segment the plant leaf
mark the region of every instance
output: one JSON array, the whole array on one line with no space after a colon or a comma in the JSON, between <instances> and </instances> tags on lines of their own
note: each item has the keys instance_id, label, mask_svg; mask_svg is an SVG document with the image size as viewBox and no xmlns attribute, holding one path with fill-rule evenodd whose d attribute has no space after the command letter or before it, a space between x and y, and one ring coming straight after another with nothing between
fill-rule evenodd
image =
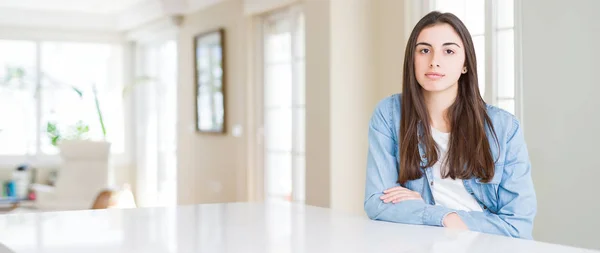
<instances>
[{"instance_id":1,"label":"plant leaf","mask_svg":"<svg viewBox=\"0 0 600 253\"><path fill-rule=\"evenodd\" d=\"M83 96L83 92L79 89L73 86L71 86L71 89L75 91L79 96L81 99Z\"/></svg>"},{"instance_id":2,"label":"plant leaf","mask_svg":"<svg viewBox=\"0 0 600 253\"><path fill-rule=\"evenodd\" d=\"M48 122L47 125L47 132L51 133L55 133L57 130L56 124L52 122Z\"/></svg>"},{"instance_id":3,"label":"plant leaf","mask_svg":"<svg viewBox=\"0 0 600 253\"><path fill-rule=\"evenodd\" d=\"M53 146L57 146L58 141L60 137L58 136L56 136L51 139L51 143Z\"/></svg>"},{"instance_id":4,"label":"plant leaf","mask_svg":"<svg viewBox=\"0 0 600 253\"><path fill-rule=\"evenodd\" d=\"M96 108L97 113L102 130L103 136L106 141L106 139L107 135L102 113L100 106L98 97L95 83L93 83L92 86L93 92Z\"/></svg>"}]
</instances>

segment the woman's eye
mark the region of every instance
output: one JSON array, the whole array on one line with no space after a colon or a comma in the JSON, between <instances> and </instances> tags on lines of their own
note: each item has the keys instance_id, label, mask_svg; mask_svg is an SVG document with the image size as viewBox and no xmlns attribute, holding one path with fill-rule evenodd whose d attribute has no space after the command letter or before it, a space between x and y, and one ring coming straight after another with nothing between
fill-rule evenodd
<instances>
[{"instance_id":1,"label":"woman's eye","mask_svg":"<svg viewBox=\"0 0 600 253\"><path fill-rule=\"evenodd\" d=\"M425 49L422 49L418 52L423 53L429 53L429 49L423 48Z\"/></svg>"},{"instance_id":2,"label":"woman's eye","mask_svg":"<svg viewBox=\"0 0 600 253\"><path fill-rule=\"evenodd\" d=\"M447 49L446 52L448 54L454 54L454 51L449 49Z\"/></svg>"}]
</instances>

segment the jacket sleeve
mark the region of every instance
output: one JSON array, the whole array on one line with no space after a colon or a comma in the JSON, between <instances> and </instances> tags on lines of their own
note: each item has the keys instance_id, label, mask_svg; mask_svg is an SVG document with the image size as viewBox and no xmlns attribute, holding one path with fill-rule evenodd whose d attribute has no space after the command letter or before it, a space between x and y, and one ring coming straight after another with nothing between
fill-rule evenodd
<instances>
[{"instance_id":1,"label":"jacket sleeve","mask_svg":"<svg viewBox=\"0 0 600 253\"><path fill-rule=\"evenodd\" d=\"M498 203L499 207L497 213L492 213L487 210L483 212L474 212L456 211L465 223L466 223L470 230L482 232L526 239L532 239L533 222L537 209L537 202L534 187L531 176L531 164L529 158L527 149L522 130L518 121L513 119L512 126L506 146L506 157L503 175L498 188Z\"/></svg>"},{"instance_id":2,"label":"jacket sleeve","mask_svg":"<svg viewBox=\"0 0 600 253\"><path fill-rule=\"evenodd\" d=\"M443 226L443 220L449 213L457 213L469 228L472 231L531 239L533 219L536 211L536 199L530 172L530 164L527 151L522 132L517 121L513 121L513 128L508 139L504 173L503 178L499 186L499 203L501 207L497 213L491 213L488 209L483 212L455 210L438 205L430 205L421 200L410 200L397 203L384 203L379 197L383 195L383 190L400 185L397 183L398 175L397 150L398 146L394 134L392 118L392 108L393 104L389 98L379 103L370 121L368 138L369 142L364 207L369 219L417 225Z\"/></svg>"},{"instance_id":3,"label":"jacket sleeve","mask_svg":"<svg viewBox=\"0 0 600 253\"><path fill-rule=\"evenodd\" d=\"M385 190L392 187L399 186L397 182L398 178L398 166L396 154L397 148L393 129L394 125L392 121L393 105L391 98L381 100L373 114L369 125L368 140L368 150L364 209L370 219L409 224L437 226L442 226L442 222L445 216L454 211L441 206L427 204L422 200L413 200L403 201L395 204L391 203L384 203L380 198Z\"/></svg>"}]
</instances>

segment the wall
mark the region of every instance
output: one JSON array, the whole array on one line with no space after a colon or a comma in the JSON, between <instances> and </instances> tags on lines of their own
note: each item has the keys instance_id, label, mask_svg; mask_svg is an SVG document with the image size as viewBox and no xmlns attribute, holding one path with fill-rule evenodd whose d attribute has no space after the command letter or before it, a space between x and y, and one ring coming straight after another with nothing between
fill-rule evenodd
<instances>
[{"instance_id":1,"label":"wall","mask_svg":"<svg viewBox=\"0 0 600 253\"><path fill-rule=\"evenodd\" d=\"M363 0L307 0L303 2L306 18L306 156L306 204L332 207L339 210L362 214L362 200L366 161L368 121L377 101L390 94L399 92L404 48L403 18L404 1L386 0L371 1ZM251 58L253 21L250 15L257 15L293 2L285 0L262 0L260 6L254 1L230 0L185 17L180 33L180 63L181 69L179 99L179 138L178 151L179 174L178 198L180 204L245 200L246 185L252 186L253 171L247 171L254 161L251 156L253 147L247 140L254 140L247 126L253 125L252 112L248 111L254 104L251 98L254 93L251 83L253 67ZM193 132L194 115L193 78L192 38L195 33L221 26L228 28L228 65L230 76L228 87L228 121L243 125L249 131L241 138L199 135ZM230 180L233 174L238 180ZM246 175L251 179L246 183Z\"/></svg>"},{"instance_id":2,"label":"wall","mask_svg":"<svg viewBox=\"0 0 600 253\"><path fill-rule=\"evenodd\" d=\"M330 157L330 94L330 67L331 31L330 22L330 0L322 1L304 1L304 8L305 13L306 59L305 79L306 85L305 91L306 101L306 141L305 145L306 151L306 172L305 176L306 182L306 204L311 205L329 207L331 199L330 170L331 166Z\"/></svg>"},{"instance_id":3,"label":"wall","mask_svg":"<svg viewBox=\"0 0 600 253\"><path fill-rule=\"evenodd\" d=\"M278 8L287 6L299 2L299 0L244 0L244 13L248 15L258 15Z\"/></svg>"},{"instance_id":4,"label":"wall","mask_svg":"<svg viewBox=\"0 0 600 253\"><path fill-rule=\"evenodd\" d=\"M247 47L246 36L246 25L249 21L243 15L243 2L239 0L232 0L222 2L192 14L185 16L179 35L179 62L180 70L178 94L178 160L178 204L229 202L241 200L246 200L246 161L247 155L246 132L240 138L231 136L231 126L239 125L245 130L245 111L247 91L246 80L246 51ZM226 28L225 46L226 50L226 113L227 135L218 135L200 134L195 132L195 113L194 64L193 36L220 27Z\"/></svg>"},{"instance_id":5,"label":"wall","mask_svg":"<svg viewBox=\"0 0 600 253\"><path fill-rule=\"evenodd\" d=\"M362 214L367 145L368 122L376 102L391 94L400 92L404 45L404 2L392 0L369 1L365 0L307 0L303 2L306 20L306 156L306 203L310 205L327 206L339 210ZM199 135L193 132L194 114L193 79L192 37L196 33L223 25L228 29L228 66L230 73L236 73L229 81L228 103L229 123L233 120L247 128L244 122L250 122L248 108L254 104L249 97L253 94L251 82L252 61L248 52L252 50L252 19L242 13L258 15L266 9L251 7L248 2L230 0L190 15L186 16L180 32L180 63L181 69L179 99L179 138L178 151L179 175L178 197L180 204L244 200L246 188L244 181L247 175L245 163L252 163L252 145L247 144L248 132L241 138ZM263 1L278 7L291 1ZM238 180L230 180L233 174ZM223 154L227 154L227 159L223 159Z\"/></svg>"},{"instance_id":6,"label":"wall","mask_svg":"<svg viewBox=\"0 0 600 253\"><path fill-rule=\"evenodd\" d=\"M600 43L600 17L596 14L600 7L600 1L590 0L569 0L568 5L563 1L521 0L522 5L523 29L522 41L523 63L523 101L525 132L533 168L533 178L538 196L539 212L535 222L534 237L538 240L590 248L600 249L597 232L600 225L600 203L597 196L597 181L600 176L600 160L596 159L600 140L600 119L598 115L600 87L597 76L600 53L597 48Z\"/></svg>"},{"instance_id":7,"label":"wall","mask_svg":"<svg viewBox=\"0 0 600 253\"><path fill-rule=\"evenodd\" d=\"M376 20L374 25L370 27L375 31L375 41L377 56L376 60L377 64L375 68L377 80L373 85L378 86L378 94L377 98L381 99L392 94L400 93L402 88L402 78L404 58L404 53L406 44L405 33L405 17L403 14L405 10L405 1L391 0L378 0L374 1L376 14L375 15ZM410 30L413 30L411 25Z\"/></svg>"},{"instance_id":8,"label":"wall","mask_svg":"<svg viewBox=\"0 0 600 253\"><path fill-rule=\"evenodd\" d=\"M357 0L337 1L333 0L331 4L331 87L330 101L331 109L331 137L331 208L362 214L365 176L366 157L368 144L367 140L368 124L377 98L378 84L375 73L377 65L376 40L372 39L376 36L376 9L375 2L370 0Z\"/></svg>"},{"instance_id":9,"label":"wall","mask_svg":"<svg viewBox=\"0 0 600 253\"><path fill-rule=\"evenodd\" d=\"M401 75L404 47L404 32L403 1L383 0L374 1L362 0L346 0L310 1L305 1L306 24L307 62L306 73L307 123L306 203L310 205L325 206L340 211L364 215L363 204L366 161L368 142L368 123L375 106L378 101L391 94L401 92Z\"/></svg>"}]
</instances>

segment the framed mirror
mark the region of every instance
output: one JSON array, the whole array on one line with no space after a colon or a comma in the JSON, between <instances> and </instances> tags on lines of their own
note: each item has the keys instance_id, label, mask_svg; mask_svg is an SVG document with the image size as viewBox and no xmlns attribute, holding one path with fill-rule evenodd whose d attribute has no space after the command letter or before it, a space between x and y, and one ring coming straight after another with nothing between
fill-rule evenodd
<instances>
[{"instance_id":1,"label":"framed mirror","mask_svg":"<svg viewBox=\"0 0 600 253\"><path fill-rule=\"evenodd\" d=\"M225 49L224 45L225 36L224 29L219 29L195 36L194 40L195 64L196 116L196 131L203 133L207 133L224 134L226 125L225 90L226 81L225 60Z\"/></svg>"}]
</instances>

